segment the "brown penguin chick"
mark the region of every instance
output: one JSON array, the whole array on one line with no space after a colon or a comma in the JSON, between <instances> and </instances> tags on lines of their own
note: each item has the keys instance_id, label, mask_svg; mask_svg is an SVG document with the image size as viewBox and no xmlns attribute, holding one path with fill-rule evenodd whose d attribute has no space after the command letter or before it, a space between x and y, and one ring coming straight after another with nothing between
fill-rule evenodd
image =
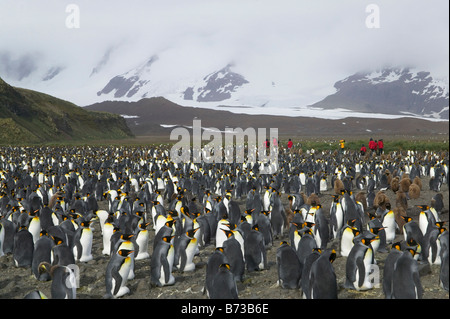
<instances>
[{"instance_id":1,"label":"brown penguin chick","mask_svg":"<svg viewBox=\"0 0 450 319\"><path fill-rule=\"evenodd\" d=\"M386 209L386 204L390 203L389 199L386 194L382 191L379 191L375 196L373 204L373 208L377 209L377 208L381 207L382 209Z\"/></svg>"},{"instance_id":2,"label":"brown penguin chick","mask_svg":"<svg viewBox=\"0 0 450 319\"><path fill-rule=\"evenodd\" d=\"M402 208L404 207L399 206L393 209L393 210L395 218L398 228L400 234L403 234L403 227L406 222L402 217L402 216L407 217L406 210Z\"/></svg>"},{"instance_id":3,"label":"brown penguin chick","mask_svg":"<svg viewBox=\"0 0 450 319\"><path fill-rule=\"evenodd\" d=\"M396 207L401 207L406 211L408 207L408 205L406 193L400 190L396 193Z\"/></svg>"},{"instance_id":4,"label":"brown penguin chick","mask_svg":"<svg viewBox=\"0 0 450 319\"><path fill-rule=\"evenodd\" d=\"M400 178L398 176L394 176L396 177L392 178L390 185L391 186L391 190L395 193L400 189Z\"/></svg>"},{"instance_id":5,"label":"brown penguin chick","mask_svg":"<svg viewBox=\"0 0 450 319\"><path fill-rule=\"evenodd\" d=\"M412 183L409 188L408 194L409 194L410 199L418 199L420 196L421 191L419 186L417 185L418 184Z\"/></svg>"},{"instance_id":6,"label":"brown penguin chick","mask_svg":"<svg viewBox=\"0 0 450 319\"><path fill-rule=\"evenodd\" d=\"M343 183L338 177L334 182L334 191L336 195L340 195L343 190L345 190L345 188Z\"/></svg>"},{"instance_id":7,"label":"brown penguin chick","mask_svg":"<svg viewBox=\"0 0 450 319\"><path fill-rule=\"evenodd\" d=\"M366 210L367 212L367 201L365 192L361 191L356 194L355 199L357 202L361 202L363 206L365 212Z\"/></svg>"},{"instance_id":8,"label":"brown penguin chick","mask_svg":"<svg viewBox=\"0 0 450 319\"><path fill-rule=\"evenodd\" d=\"M387 177L388 184L390 185L391 182L393 177L392 176L391 171L390 173L389 169L386 169L385 172L385 174Z\"/></svg>"},{"instance_id":9,"label":"brown penguin chick","mask_svg":"<svg viewBox=\"0 0 450 319\"><path fill-rule=\"evenodd\" d=\"M413 184L415 184L419 186L420 190L422 190L422 183L421 179L417 176L416 176L413 181Z\"/></svg>"},{"instance_id":10,"label":"brown penguin chick","mask_svg":"<svg viewBox=\"0 0 450 319\"><path fill-rule=\"evenodd\" d=\"M312 193L308 198L306 202L309 205L314 206L321 205L320 200L318 195L314 193Z\"/></svg>"},{"instance_id":11,"label":"brown penguin chick","mask_svg":"<svg viewBox=\"0 0 450 319\"><path fill-rule=\"evenodd\" d=\"M408 178L410 177L405 177L401 179L400 184L400 190L401 190L406 193L407 192L409 191L409 187L412 183L410 179Z\"/></svg>"}]
</instances>

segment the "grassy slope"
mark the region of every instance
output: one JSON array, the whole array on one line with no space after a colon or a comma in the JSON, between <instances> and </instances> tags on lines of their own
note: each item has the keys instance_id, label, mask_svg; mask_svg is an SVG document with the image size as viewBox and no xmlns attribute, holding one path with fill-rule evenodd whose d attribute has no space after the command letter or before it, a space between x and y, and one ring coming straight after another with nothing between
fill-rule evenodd
<instances>
[{"instance_id":1,"label":"grassy slope","mask_svg":"<svg viewBox=\"0 0 450 319\"><path fill-rule=\"evenodd\" d=\"M12 87L3 82L0 85L0 123L3 129L0 135L0 144L27 144L59 142L84 142L102 139L115 139L130 138L132 134L127 126L125 121L122 117L104 112L89 111L66 101L35 91Z\"/></svg>"}]
</instances>

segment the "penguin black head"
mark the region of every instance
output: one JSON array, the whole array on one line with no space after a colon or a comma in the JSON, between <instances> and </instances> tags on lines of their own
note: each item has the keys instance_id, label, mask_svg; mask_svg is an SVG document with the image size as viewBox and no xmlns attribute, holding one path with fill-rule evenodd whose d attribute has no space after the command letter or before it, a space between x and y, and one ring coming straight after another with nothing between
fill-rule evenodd
<instances>
[{"instance_id":1,"label":"penguin black head","mask_svg":"<svg viewBox=\"0 0 450 319\"><path fill-rule=\"evenodd\" d=\"M412 257L414 257L416 253L416 251L415 250L411 248L408 248L404 251L409 251L411 253Z\"/></svg>"},{"instance_id":2,"label":"penguin black head","mask_svg":"<svg viewBox=\"0 0 450 319\"><path fill-rule=\"evenodd\" d=\"M162 240L165 242L169 243L172 239L174 236L165 236L161 238L163 239Z\"/></svg>"},{"instance_id":3,"label":"penguin black head","mask_svg":"<svg viewBox=\"0 0 450 319\"><path fill-rule=\"evenodd\" d=\"M219 269L223 269L230 270L231 268L229 264L228 263L224 263L220 265L219 268Z\"/></svg>"},{"instance_id":4,"label":"penguin black head","mask_svg":"<svg viewBox=\"0 0 450 319\"><path fill-rule=\"evenodd\" d=\"M330 263L333 263L335 260L337 256L336 252L333 248L330 254L329 259Z\"/></svg>"},{"instance_id":5,"label":"penguin black head","mask_svg":"<svg viewBox=\"0 0 450 319\"><path fill-rule=\"evenodd\" d=\"M132 250L122 249L117 252L120 256L126 257L135 251Z\"/></svg>"},{"instance_id":6,"label":"penguin black head","mask_svg":"<svg viewBox=\"0 0 450 319\"><path fill-rule=\"evenodd\" d=\"M375 228L370 228L370 230L373 234L377 235L380 231L388 227L373 227Z\"/></svg>"},{"instance_id":7,"label":"penguin black head","mask_svg":"<svg viewBox=\"0 0 450 319\"><path fill-rule=\"evenodd\" d=\"M401 247L401 243L399 242L394 243L392 245L392 249L396 249L400 251L402 250Z\"/></svg>"},{"instance_id":8,"label":"penguin black head","mask_svg":"<svg viewBox=\"0 0 450 319\"><path fill-rule=\"evenodd\" d=\"M130 240L133 236L134 238L134 235L132 234L123 234L119 237L122 239L126 241Z\"/></svg>"},{"instance_id":9,"label":"penguin black head","mask_svg":"<svg viewBox=\"0 0 450 319\"><path fill-rule=\"evenodd\" d=\"M417 205L416 207L422 208L420 209L423 211L425 211L429 209L430 207L427 205Z\"/></svg>"}]
</instances>

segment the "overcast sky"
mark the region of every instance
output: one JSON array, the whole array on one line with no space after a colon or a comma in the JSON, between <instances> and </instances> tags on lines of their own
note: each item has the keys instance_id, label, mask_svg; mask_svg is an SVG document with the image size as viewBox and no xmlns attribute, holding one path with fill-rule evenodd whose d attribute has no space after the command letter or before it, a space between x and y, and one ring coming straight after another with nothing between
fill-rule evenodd
<instances>
[{"instance_id":1,"label":"overcast sky","mask_svg":"<svg viewBox=\"0 0 450 319\"><path fill-rule=\"evenodd\" d=\"M270 78L274 81L295 81L304 88L319 89L358 71L392 65L412 66L429 71L436 77L448 77L449 61L449 0L375 0L371 1L355 0L172 0L130 0L126 1L106 0L0 0L0 53L7 51L16 56L30 54L42 57L42 63L58 63L72 66L90 64L90 70L103 59L117 73L118 65L125 71L153 54L158 54L165 67L163 74L182 73L202 72L233 62L237 70ZM67 19L73 12L66 12L68 4L76 4L80 11L79 28L68 28ZM370 29L366 22L376 11L365 12L372 3L379 11L379 26Z\"/></svg>"}]
</instances>

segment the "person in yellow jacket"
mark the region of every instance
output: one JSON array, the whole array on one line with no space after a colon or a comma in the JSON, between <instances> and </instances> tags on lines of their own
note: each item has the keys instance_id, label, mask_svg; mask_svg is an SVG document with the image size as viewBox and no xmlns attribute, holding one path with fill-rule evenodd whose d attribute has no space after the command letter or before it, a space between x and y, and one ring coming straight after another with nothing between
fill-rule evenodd
<instances>
[{"instance_id":1,"label":"person in yellow jacket","mask_svg":"<svg viewBox=\"0 0 450 319\"><path fill-rule=\"evenodd\" d=\"M342 138L339 142L340 147L340 151L343 152L344 152L345 146L345 140L343 139Z\"/></svg>"}]
</instances>

